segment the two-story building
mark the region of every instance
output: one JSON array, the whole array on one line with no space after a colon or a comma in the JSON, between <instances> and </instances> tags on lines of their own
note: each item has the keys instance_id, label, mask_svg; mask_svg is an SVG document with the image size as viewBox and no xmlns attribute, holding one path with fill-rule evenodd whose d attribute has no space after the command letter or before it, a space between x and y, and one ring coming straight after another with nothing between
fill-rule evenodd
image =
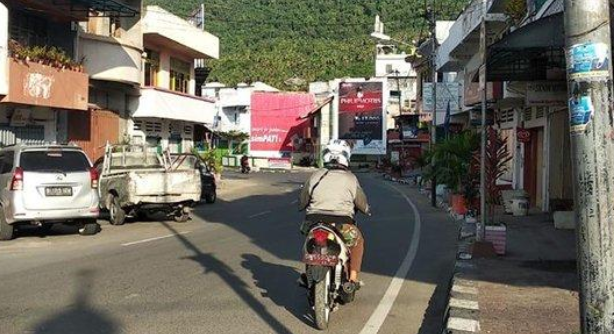
<instances>
[{"instance_id":1,"label":"two-story building","mask_svg":"<svg viewBox=\"0 0 614 334\"><path fill-rule=\"evenodd\" d=\"M395 129L395 119L404 114L410 114L415 111L416 103L416 85L417 75L411 64L405 60L407 56L404 52L399 52L396 45L391 45L378 44L376 47L375 70L375 76L379 78L385 78L388 82L387 86L389 91L389 100L387 104L387 129Z\"/></svg>"},{"instance_id":2,"label":"two-story building","mask_svg":"<svg viewBox=\"0 0 614 334\"><path fill-rule=\"evenodd\" d=\"M130 108L130 119L128 128L129 140L134 143L147 143L169 149L173 152L189 152L194 146L194 142L201 139L194 136L195 132L203 133L197 129L202 126L213 127L216 110L214 99L195 95L195 60L208 59L217 59L219 55L219 38L196 27L187 21L157 6L147 6L144 11L142 29L144 50L143 71L139 75L142 84L140 96Z\"/></svg>"},{"instance_id":3,"label":"two-story building","mask_svg":"<svg viewBox=\"0 0 614 334\"><path fill-rule=\"evenodd\" d=\"M77 46L77 32L74 28L76 22L87 21L87 12L99 9L97 3L85 1L75 6L60 4L53 1L25 1L9 0L0 2L0 145L8 145L18 143L37 143L61 141L67 129L59 126L62 115L86 113L88 106L88 77L80 61Z\"/></svg>"},{"instance_id":4,"label":"two-story building","mask_svg":"<svg viewBox=\"0 0 614 334\"><path fill-rule=\"evenodd\" d=\"M101 11L92 12L88 20L79 24L78 31L78 47L79 55L90 78L89 85L88 112L78 115L71 114L66 118L67 140L79 144L95 160L103 155L105 143L126 142L129 116L132 109L139 97L139 88L141 80L142 57L143 49L141 20L142 0L117 0L110 6Z\"/></svg>"}]
</instances>

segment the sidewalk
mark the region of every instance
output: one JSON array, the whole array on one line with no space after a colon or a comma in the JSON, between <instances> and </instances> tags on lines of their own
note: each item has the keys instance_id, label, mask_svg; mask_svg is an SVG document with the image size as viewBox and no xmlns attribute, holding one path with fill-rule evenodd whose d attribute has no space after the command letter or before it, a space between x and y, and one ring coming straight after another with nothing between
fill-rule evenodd
<instances>
[{"instance_id":1,"label":"sidewalk","mask_svg":"<svg viewBox=\"0 0 614 334\"><path fill-rule=\"evenodd\" d=\"M480 308L480 322L482 333L511 334L519 333L528 334L560 333L565 334L579 333L578 282L576 270L575 235L574 231L555 229L549 214L534 213L526 217L515 217L508 215L499 216L507 225L508 254L504 257L476 260L477 264L478 297Z\"/></svg>"},{"instance_id":2,"label":"sidewalk","mask_svg":"<svg viewBox=\"0 0 614 334\"><path fill-rule=\"evenodd\" d=\"M556 230L550 214L532 211L528 217L515 217L501 213L496 218L507 225L507 255L495 258L471 259L469 246L475 238L475 225L458 219L459 229L459 243L455 273L452 278L448 301L448 310L444 319L444 333L451 334L487 333L498 334L573 334L580 333L579 322L578 278L576 268L576 242L574 230ZM401 183L412 184L409 180L386 178ZM438 198L441 209L446 210L447 206ZM421 193L426 196L430 196L430 192L423 189Z\"/></svg>"}]
</instances>

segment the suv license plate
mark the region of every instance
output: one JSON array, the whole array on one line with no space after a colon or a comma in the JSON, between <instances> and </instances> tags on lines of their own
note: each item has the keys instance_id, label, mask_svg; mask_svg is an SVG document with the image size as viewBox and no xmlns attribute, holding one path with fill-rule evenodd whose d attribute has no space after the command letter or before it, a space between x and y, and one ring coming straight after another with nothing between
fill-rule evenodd
<instances>
[{"instance_id":1,"label":"suv license plate","mask_svg":"<svg viewBox=\"0 0 614 334\"><path fill-rule=\"evenodd\" d=\"M46 187L45 190L45 195L50 197L55 196L72 196L72 187Z\"/></svg>"},{"instance_id":2,"label":"suv license plate","mask_svg":"<svg viewBox=\"0 0 614 334\"><path fill-rule=\"evenodd\" d=\"M333 255L319 254L305 254L303 258L303 262L308 265L332 266L336 265L338 261L338 257Z\"/></svg>"}]
</instances>

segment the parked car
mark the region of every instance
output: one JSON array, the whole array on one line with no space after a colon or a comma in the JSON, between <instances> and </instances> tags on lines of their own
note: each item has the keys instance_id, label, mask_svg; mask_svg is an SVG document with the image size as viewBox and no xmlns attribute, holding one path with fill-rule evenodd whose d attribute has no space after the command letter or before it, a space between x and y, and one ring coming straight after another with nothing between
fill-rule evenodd
<instances>
[{"instance_id":1,"label":"parked car","mask_svg":"<svg viewBox=\"0 0 614 334\"><path fill-rule=\"evenodd\" d=\"M205 200L208 203L215 203L217 196L216 191L217 189L216 180L214 175L204 160L199 156L189 153L183 154L171 154L171 158L172 162L171 165L173 169L194 169L199 170L201 182L201 199Z\"/></svg>"},{"instance_id":2,"label":"parked car","mask_svg":"<svg viewBox=\"0 0 614 334\"><path fill-rule=\"evenodd\" d=\"M200 173L193 169L188 170L184 169L175 170L171 169L170 156L166 153L159 153L156 147L141 145L107 145L104 158L97 163L100 174L100 186L101 208L109 210L109 222L114 225L123 225L127 217L148 216L155 213L163 213L179 222L184 222L190 219L191 208L199 202L201 197L201 188Z\"/></svg>"},{"instance_id":3,"label":"parked car","mask_svg":"<svg viewBox=\"0 0 614 334\"><path fill-rule=\"evenodd\" d=\"M79 147L63 145L47 145L37 146L15 145L0 149L0 240L13 239L15 228L25 225L36 225L47 229L57 223L78 224L80 235L94 235L101 229L96 220L99 214L99 198L98 193L99 175L84 152Z\"/></svg>"}]
</instances>

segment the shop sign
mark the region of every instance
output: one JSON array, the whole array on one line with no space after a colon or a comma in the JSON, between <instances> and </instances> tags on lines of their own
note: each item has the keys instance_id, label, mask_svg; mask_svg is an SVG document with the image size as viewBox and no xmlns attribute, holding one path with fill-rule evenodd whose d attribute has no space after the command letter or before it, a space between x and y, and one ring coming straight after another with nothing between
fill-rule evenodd
<instances>
[{"instance_id":1,"label":"shop sign","mask_svg":"<svg viewBox=\"0 0 614 334\"><path fill-rule=\"evenodd\" d=\"M522 128L517 128L517 132L516 134L518 142L523 143L527 143L531 141L531 133L529 130Z\"/></svg>"},{"instance_id":2,"label":"shop sign","mask_svg":"<svg viewBox=\"0 0 614 334\"><path fill-rule=\"evenodd\" d=\"M448 107L448 102L450 105L450 112L453 114L461 110L460 105L460 100L461 86L459 82L449 82L445 83L437 83L436 85L437 111L441 111L445 112ZM423 97L422 112L432 112L433 108L433 83L423 83Z\"/></svg>"},{"instance_id":3,"label":"shop sign","mask_svg":"<svg viewBox=\"0 0 614 334\"><path fill-rule=\"evenodd\" d=\"M544 107L565 106L567 102L567 83L563 81L558 82L556 81L550 81L548 82L531 82L527 83L526 102L526 106L530 107L534 106L539 107Z\"/></svg>"}]
</instances>

